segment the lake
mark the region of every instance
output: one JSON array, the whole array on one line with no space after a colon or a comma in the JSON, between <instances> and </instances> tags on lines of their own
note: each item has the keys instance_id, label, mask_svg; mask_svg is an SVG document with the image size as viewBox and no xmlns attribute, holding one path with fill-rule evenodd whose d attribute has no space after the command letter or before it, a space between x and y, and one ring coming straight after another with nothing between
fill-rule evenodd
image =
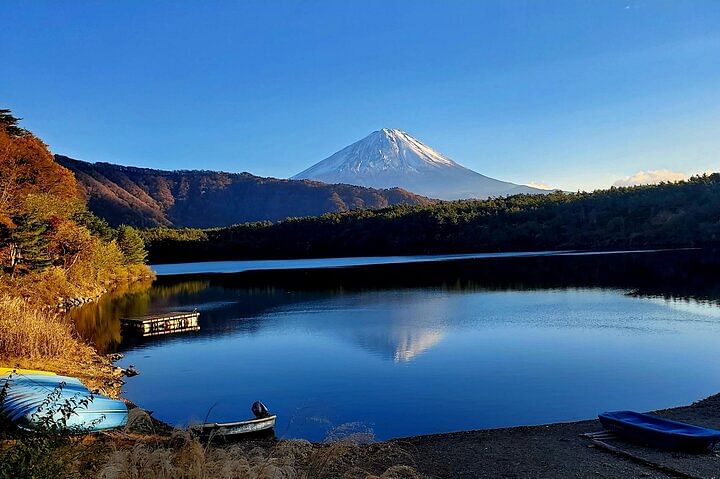
<instances>
[{"instance_id":1,"label":"lake","mask_svg":"<svg viewBox=\"0 0 720 479\"><path fill-rule=\"evenodd\" d=\"M249 271L266 270L322 269L329 268L369 266L417 263L428 263L479 259L554 256L592 255L603 254L653 253L661 250L645 250L641 251L604 251L598 252L552 251L516 252L504 253L483 253L432 255L386 256L328 258L248 260L240 261L216 261L185 263L173 263L153 265L153 270L159 275L174 275L220 273L237 273Z\"/></svg>"},{"instance_id":2,"label":"lake","mask_svg":"<svg viewBox=\"0 0 720 479\"><path fill-rule=\"evenodd\" d=\"M588 419L607 409L647 410L687 404L720 390L720 312L717 279L705 266L707 255L700 251L598 255L528 255L505 257L455 258L451 261L417 262L324 269L320 267L249 271L237 274L160 277L153 285L140 285L73 312L81 332L103 349L124 351L120 366L135 365L142 373L126 382L123 395L170 423L235 420L250 416L249 405L260 398L279 416L276 435L317 440L359 432L379 439L462 430ZM118 320L120 316L198 308L201 331L150 339L122 338ZM209 274L208 265L193 264L197 268Z\"/></svg>"}]
</instances>

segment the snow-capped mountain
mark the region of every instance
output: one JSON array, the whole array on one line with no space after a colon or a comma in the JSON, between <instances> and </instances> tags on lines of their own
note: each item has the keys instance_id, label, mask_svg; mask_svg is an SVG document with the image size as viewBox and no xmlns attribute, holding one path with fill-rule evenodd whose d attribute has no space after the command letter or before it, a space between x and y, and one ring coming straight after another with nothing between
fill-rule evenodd
<instances>
[{"instance_id":1,"label":"snow-capped mountain","mask_svg":"<svg viewBox=\"0 0 720 479\"><path fill-rule=\"evenodd\" d=\"M428 197L448 200L470 198L485 198L491 196L502 196L520 193L547 193L548 191L498 180L480 174L462 166L429 147L401 130L386 128L375 132L337 152L331 156L294 176L293 179L308 179L331 183L342 183L379 188L400 187Z\"/></svg>"}]
</instances>

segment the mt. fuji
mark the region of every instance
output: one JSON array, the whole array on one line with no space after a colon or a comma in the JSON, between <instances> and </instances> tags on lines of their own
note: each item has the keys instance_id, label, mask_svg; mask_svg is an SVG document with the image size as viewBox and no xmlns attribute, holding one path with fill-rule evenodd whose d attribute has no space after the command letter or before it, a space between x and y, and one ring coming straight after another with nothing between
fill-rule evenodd
<instances>
[{"instance_id":1,"label":"mt. fuji","mask_svg":"<svg viewBox=\"0 0 720 479\"><path fill-rule=\"evenodd\" d=\"M471 198L486 198L492 196L503 196L521 193L546 193L550 191L502 181L482 175L458 164L401 130L385 128L377 131L337 152L324 160L292 177L292 179L309 179L329 183L341 183L378 188L399 187L428 197L449 200Z\"/></svg>"}]
</instances>

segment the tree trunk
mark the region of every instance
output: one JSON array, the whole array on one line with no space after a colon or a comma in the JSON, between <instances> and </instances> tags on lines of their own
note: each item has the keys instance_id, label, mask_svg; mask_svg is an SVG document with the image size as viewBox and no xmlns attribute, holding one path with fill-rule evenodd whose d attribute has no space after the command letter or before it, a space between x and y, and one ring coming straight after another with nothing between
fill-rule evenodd
<instances>
[{"instance_id":1,"label":"tree trunk","mask_svg":"<svg viewBox=\"0 0 720 479\"><path fill-rule=\"evenodd\" d=\"M16 243L11 243L9 244L10 250L10 265L13 269L16 266L20 259L20 252L18 247Z\"/></svg>"},{"instance_id":2,"label":"tree trunk","mask_svg":"<svg viewBox=\"0 0 720 479\"><path fill-rule=\"evenodd\" d=\"M9 250L10 268L11 278L14 278L15 272L19 263L22 258L20 249L16 243L10 241L9 246Z\"/></svg>"}]
</instances>

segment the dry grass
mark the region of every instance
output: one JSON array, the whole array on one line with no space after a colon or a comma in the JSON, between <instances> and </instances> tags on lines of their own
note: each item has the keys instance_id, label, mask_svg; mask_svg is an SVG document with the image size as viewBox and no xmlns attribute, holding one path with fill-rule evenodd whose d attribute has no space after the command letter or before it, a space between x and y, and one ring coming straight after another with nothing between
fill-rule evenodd
<instances>
[{"instance_id":1,"label":"dry grass","mask_svg":"<svg viewBox=\"0 0 720 479\"><path fill-rule=\"evenodd\" d=\"M109 359L100 357L92 347L84 343L76 334L74 325L63 316L49 309L41 309L26 300L0 293L0 366L53 371L61 374L78 377L90 388L112 397L119 396L121 383L113 374L113 368Z\"/></svg>"},{"instance_id":2,"label":"dry grass","mask_svg":"<svg viewBox=\"0 0 720 479\"><path fill-rule=\"evenodd\" d=\"M3 294L0 298L0 358L25 358L29 359L56 358L76 354L81 347L75 336L73 326L57 314L40 310L32 306L23 299Z\"/></svg>"},{"instance_id":3,"label":"dry grass","mask_svg":"<svg viewBox=\"0 0 720 479\"><path fill-rule=\"evenodd\" d=\"M223 446L205 444L184 431L176 431L170 441L162 445L140 442L122 447L116 446L96 475L102 479L319 479L327 478L364 479L418 479L422 477L411 467L397 462L413 462L406 453L395 451L381 451L379 455L384 459L389 457L396 464L368 467L382 471L376 474L368 471L367 463L374 462L373 458L368 458L365 446L350 442L340 442L328 444L315 444L300 440L288 440L275 443L245 443ZM386 447L396 449L396 445Z\"/></svg>"}]
</instances>

